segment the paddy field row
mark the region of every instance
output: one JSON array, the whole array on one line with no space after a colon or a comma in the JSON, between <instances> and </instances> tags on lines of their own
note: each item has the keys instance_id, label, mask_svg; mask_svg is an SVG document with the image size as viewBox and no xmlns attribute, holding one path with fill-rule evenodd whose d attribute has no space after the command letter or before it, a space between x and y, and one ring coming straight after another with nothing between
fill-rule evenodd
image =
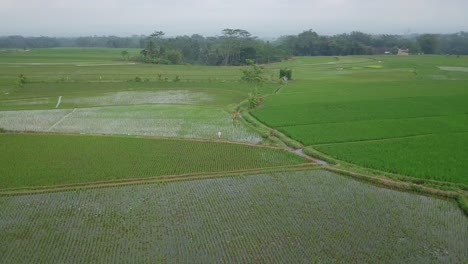
<instances>
[{"instance_id":1,"label":"paddy field row","mask_svg":"<svg viewBox=\"0 0 468 264\"><path fill-rule=\"evenodd\" d=\"M376 187L325 171L315 170L299 172L281 172L171 183L151 184L44 194L0 197L0 229L4 230L0 244L0 252L4 261L17 263L36 262L206 262L283 262L308 263L312 261L332 263L352 262L357 263L369 262L392 263L404 260L413 263L463 263L468 257L466 250L468 223L466 218L453 202Z\"/></svg>"}]
</instances>

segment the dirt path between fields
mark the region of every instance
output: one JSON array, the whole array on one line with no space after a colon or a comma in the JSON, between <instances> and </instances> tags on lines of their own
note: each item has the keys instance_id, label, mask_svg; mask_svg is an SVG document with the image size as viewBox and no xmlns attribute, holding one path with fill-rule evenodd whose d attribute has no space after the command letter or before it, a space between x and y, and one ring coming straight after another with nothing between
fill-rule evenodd
<instances>
[{"instance_id":1,"label":"dirt path between fields","mask_svg":"<svg viewBox=\"0 0 468 264\"><path fill-rule=\"evenodd\" d=\"M7 189L0 189L0 197L5 196L28 195L43 193L61 192L68 191L77 191L85 189L90 189L114 187L133 185L137 185L159 183L163 183L179 181L195 180L215 178L230 177L268 173L275 171L280 172L293 171L312 170L321 169L316 164L310 163L302 163L302 164L268 167L250 169L214 172L204 172L173 175L162 175L153 177L141 178L133 178L114 180L110 180L91 182L45 186L26 187Z\"/></svg>"},{"instance_id":2,"label":"dirt path between fields","mask_svg":"<svg viewBox=\"0 0 468 264\"><path fill-rule=\"evenodd\" d=\"M290 148L291 151L295 153L295 154L308 159L311 160L320 165L327 165L329 164L325 161L308 156L310 155L305 154L302 148L300 149L294 149Z\"/></svg>"}]
</instances>

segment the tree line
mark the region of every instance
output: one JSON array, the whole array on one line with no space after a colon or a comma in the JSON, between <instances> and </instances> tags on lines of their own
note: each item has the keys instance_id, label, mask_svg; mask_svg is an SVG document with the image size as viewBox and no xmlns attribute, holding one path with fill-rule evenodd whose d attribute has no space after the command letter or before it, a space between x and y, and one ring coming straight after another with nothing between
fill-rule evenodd
<instances>
[{"instance_id":1,"label":"tree line","mask_svg":"<svg viewBox=\"0 0 468 264\"><path fill-rule=\"evenodd\" d=\"M410 54L452 54L457 55L468 54L468 32L461 32L452 34L372 35L357 31L330 36L320 35L312 30L308 30L296 35L282 36L273 41L263 40L242 29L227 29L222 30L220 35L207 37L200 35L166 37L163 31L156 31L148 36L144 35L136 35L129 37L105 36L96 36L69 38L9 36L0 37L0 48L6 49L11 48L22 49L60 47L96 47L119 48L142 48L140 55L131 57L126 56L127 59L142 61L148 63L178 64L182 63L212 65L244 65L247 59L251 59L258 63L268 63L278 61L293 56L333 56L382 54L386 52L396 54L399 49L409 49Z\"/></svg>"}]
</instances>

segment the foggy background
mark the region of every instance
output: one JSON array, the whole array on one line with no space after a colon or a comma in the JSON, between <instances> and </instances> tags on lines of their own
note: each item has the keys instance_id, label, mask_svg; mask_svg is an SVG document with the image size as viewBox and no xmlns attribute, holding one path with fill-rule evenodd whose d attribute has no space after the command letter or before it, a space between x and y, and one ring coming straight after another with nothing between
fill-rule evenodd
<instances>
[{"instance_id":1,"label":"foggy background","mask_svg":"<svg viewBox=\"0 0 468 264\"><path fill-rule=\"evenodd\" d=\"M0 35L49 36L62 36L67 37L78 36L101 35L129 36L135 34L149 34L156 30L163 30L167 36L199 34L206 35L220 35L223 28L242 28L259 37L275 37L288 34L296 34L311 28L319 34L330 35L354 31L376 34L451 33L468 30L468 0L385 0L288 0L238 0L234 1L206 0L193 1L189 0L164 1L155 0L0 0Z\"/></svg>"}]
</instances>

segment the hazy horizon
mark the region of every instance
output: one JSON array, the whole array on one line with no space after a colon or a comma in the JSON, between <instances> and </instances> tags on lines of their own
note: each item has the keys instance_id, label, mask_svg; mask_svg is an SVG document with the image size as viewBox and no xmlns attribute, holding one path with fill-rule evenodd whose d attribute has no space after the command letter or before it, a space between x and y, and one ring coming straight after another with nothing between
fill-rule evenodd
<instances>
[{"instance_id":1,"label":"hazy horizon","mask_svg":"<svg viewBox=\"0 0 468 264\"><path fill-rule=\"evenodd\" d=\"M19 1L15 0L2 0L2 7L0 11L0 36L16 35L29 36L69 37L90 36L116 36L147 35L156 30L162 30L169 36L200 34L206 36L220 35L223 28L242 28L261 38L272 38L284 35L297 34L305 30L311 29L322 35L333 35L355 31L359 31L371 34L396 34L401 35L417 33L454 33L468 30L468 18L465 14L468 9L468 0L448 0L443 2L438 0L413 0L409 2L401 0L388 1L378 0L292 0L288 2L276 0L266 0L252 1L240 0L233 3L227 3L217 0L202 0L198 1L182 0L175 2L168 2L145 0L103 0L99 1L83 0L50 0L45 3L40 0Z\"/></svg>"}]
</instances>

